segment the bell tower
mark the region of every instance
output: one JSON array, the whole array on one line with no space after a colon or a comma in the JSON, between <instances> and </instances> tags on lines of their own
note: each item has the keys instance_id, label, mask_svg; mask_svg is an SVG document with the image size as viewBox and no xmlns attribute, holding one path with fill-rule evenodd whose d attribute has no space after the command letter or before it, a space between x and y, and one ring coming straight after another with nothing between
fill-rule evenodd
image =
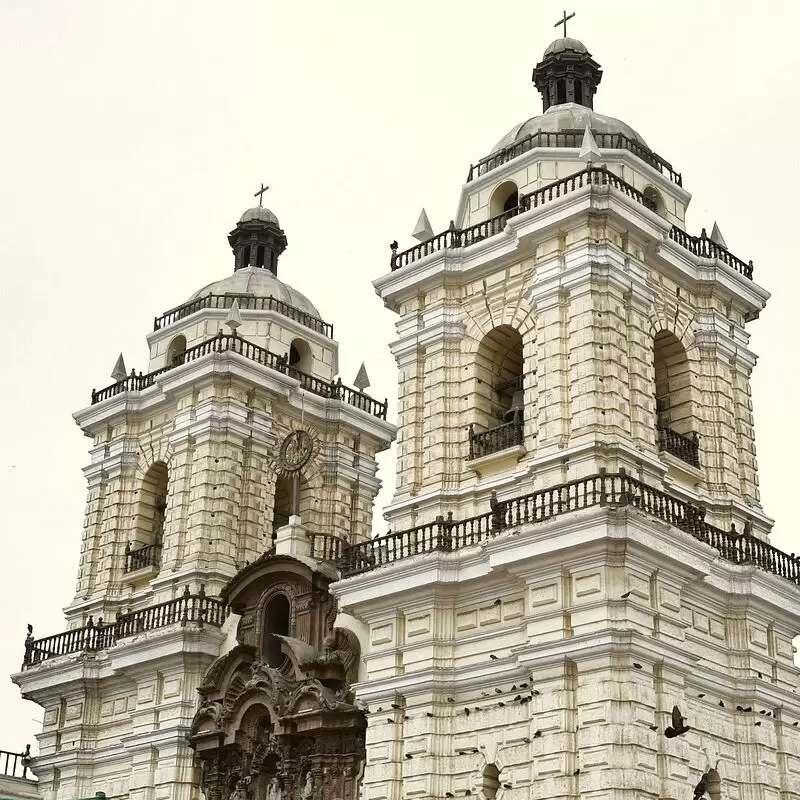
<instances>
[{"instance_id":1,"label":"bell tower","mask_svg":"<svg viewBox=\"0 0 800 800\"><path fill-rule=\"evenodd\" d=\"M800 559L769 544L770 521L759 502L750 383L755 360L746 325L761 313L769 294L756 282L753 263L730 250L718 229L687 232L685 216L690 199L681 174L625 122L593 111L593 97L602 73L582 43L565 37L550 44L533 73L545 112L516 126L470 169L453 221L438 234L418 223L413 247L392 244L389 270L373 283L384 304L397 315L397 337L391 346L399 369L397 484L386 514L390 532L343 552L336 592L341 607L368 627L367 675L358 694L369 706L365 787L370 798L511 797L604 797L635 800L698 797L800 797L787 753L800 751L798 677L792 641L800 632Z\"/></svg>"}]
</instances>

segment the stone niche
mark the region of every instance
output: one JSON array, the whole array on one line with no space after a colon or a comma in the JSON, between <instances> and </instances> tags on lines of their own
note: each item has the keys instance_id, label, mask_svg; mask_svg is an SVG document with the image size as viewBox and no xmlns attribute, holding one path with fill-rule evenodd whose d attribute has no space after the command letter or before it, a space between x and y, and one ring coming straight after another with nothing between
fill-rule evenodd
<instances>
[{"instance_id":1,"label":"stone niche","mask_svg":"<svg viewBox=\"0 0 800 800\"><path fill-rule=\"evenodd\" d=\"M360 654L357 637L349 630L333 627L337 607L327 588L334 576L327 576L296 558L268 553L238 573L222 593L238 616L237 645L211 665L199 689L200 701L188 738L202 765L202 789L208 800L356 800L364 765L366 718L355 705L351 687L357 678Z\"/></svg>"}]
</instances>

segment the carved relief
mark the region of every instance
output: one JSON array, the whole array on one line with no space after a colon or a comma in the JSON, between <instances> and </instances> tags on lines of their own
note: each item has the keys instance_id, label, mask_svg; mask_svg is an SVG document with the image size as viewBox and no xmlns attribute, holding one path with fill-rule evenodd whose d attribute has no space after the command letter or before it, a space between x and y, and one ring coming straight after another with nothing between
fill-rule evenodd
<instances>
[{"instance_id":1,"label":"carved relief","mask_svg":"<svg viewBox=\"0 0 800 800\"><path fill-rule=\"evenodd\" d=\"M354 706L351 686L357 677L360 654L358 639L350 630L331 627L336 614L335 604L327 590L329 579L291 557L270 555L239 573L224 592L233 608L256 624L238 626L239 645L212 664L200 688L201 701L188 737L202 764L202 788L208 800L322 800L322 795L340 800L356 800L364 762L366 721L362 712Z\"/></svg>"}]
</instances>

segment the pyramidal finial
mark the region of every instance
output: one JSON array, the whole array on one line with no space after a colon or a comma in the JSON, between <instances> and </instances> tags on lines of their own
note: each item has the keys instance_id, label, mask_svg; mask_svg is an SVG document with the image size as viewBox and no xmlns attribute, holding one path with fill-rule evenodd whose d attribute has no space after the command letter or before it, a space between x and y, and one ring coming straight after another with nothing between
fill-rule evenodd
<instances>
[{"instance_id":1,"label":"pyramidal finial","mask_svg":"<svg viewBox=\"0 0 800 800\"><path fill-rule=\"evenodd\" d=\"M370 384L364 362L362 362L354 381L354 385L357 390L362 392L371 385Z\"/></svg>"},{"instance_id":2,"label":"pyramidal finial","mask_svg":"<svg viewBox=\"0 0 800 800\"><path fill-rule=\"evenodd\" d=\"M421 242L427 241L435 236L425 209L423 208L413 231L412 236Z\"/></svg>"},{"instance_id":3,"label":"pyramidal finial","mask_svg":"<svg viewBox=\"0 0 800 800\"><path fill-rule=\"evenodd\" d=\"M716 221L714 221L712 232L710 238L714 243L722 247L727 249L726 243L718 225Z\"/></svg>"},{"instance_id":4,"label":"pyramidal finial","mask_svg":"<svg viewBox=\"0 0 800 800\"><path fill-rule=\"evenodd\" d=\"M234 299L225 322L226 325L236 334L237 329L242 325L242 321L238 299Z\"/></svg>"},{"instance_id":5,"label":"pyramidal finial","mask_svg":"<svg viewBox=\"0 0 800 800\"><path fill-rule=\"evenodd\" d=\"M111 377L117 382L124 381L128 376L122 353L121 352L112 370Z\"/></svg>"},{"instance_id":6,"label":"pyramidal finial","mask_svg":"<svg viewBox=\"0 0 800 800\"><path fill-rule=\"evenodd\" d=\"M588 124L585 129L579 154L579 158L588 164L600 159L601 155L593 135Z\"/></svg>"}]
</instances>

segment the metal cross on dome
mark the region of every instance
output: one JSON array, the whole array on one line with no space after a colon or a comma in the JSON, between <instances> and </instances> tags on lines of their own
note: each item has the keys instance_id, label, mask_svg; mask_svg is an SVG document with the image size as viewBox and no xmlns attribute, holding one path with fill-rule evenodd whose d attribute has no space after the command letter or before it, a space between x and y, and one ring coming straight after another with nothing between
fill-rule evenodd
<instances>
[{"instance_id":1,"label":"metal cross on dome","mask_svg":"<svg viewBox=\"0 0 800 800\"><path fill-rule=\"evenodd\" d=\"M567 21L575 16L575 12L567 15L566 9L563 12L563 18L556 23L555 23L554 27L557 27L562 24L564 29L563 36L565 39L567 35L566 30L566 25Z\"/></svg>"},{"instance_id":2,"label":"metal cross on dome","mask_svg":"<svg viewBox=\"0 0 800 800\"><path fill-rule=\"evenodd\" d=\"M255 193L254 196L259 198L259 207L262 207L263 203L263 195L269 188L269 186L265 186L262 181L260 190Z\"/></svg>"}]
</instances>

